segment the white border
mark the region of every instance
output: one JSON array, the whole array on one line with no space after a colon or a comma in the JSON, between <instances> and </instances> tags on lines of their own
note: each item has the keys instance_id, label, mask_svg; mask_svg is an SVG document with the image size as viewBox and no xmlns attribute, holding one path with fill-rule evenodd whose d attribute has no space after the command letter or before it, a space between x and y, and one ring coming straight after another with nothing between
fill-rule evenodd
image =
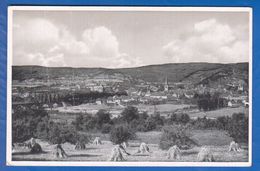
<instances>
[{"instance_id":1,"label":"white border","mask_svg":"<svg viewBox=\"0 0 260 171\"><path fill-rule=\"evenodd\" d=\"M100 166L98 167L107 166L129 166L134 167L141 166L150 167L148 166L173 167L171 166L180 167L186 167L190 166L197 167L201 166L210 167L224 166L225 167L248 167L252 165L252 61L252 8L246 7L108 7L102 6L71 7L67 6L65 7L57 6L53 7L49 6L8 6L8 49L7 72L7 127L6 150L6 165L11 166ZM11 127L12 115L11 109L12 105L11 97L12 91L11 79L12 73L12 38L13 10L28 11L40 11L38 10L47 11L188 11L193 11L197 12L201 11L216 12L249 12L249 104L249 136L248 157L248 162L101 162L83 161L79 162L61 161L12 161L12 153L11 151L12 147L11 143L12 135L12 125Z\"/></svg>"}]
</instances>

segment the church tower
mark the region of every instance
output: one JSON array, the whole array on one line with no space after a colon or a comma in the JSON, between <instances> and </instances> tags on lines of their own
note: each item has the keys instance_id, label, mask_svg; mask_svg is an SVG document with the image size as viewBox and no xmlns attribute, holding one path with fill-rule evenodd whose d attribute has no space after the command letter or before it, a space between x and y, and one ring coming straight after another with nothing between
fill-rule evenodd
<instances>
[{"instance_id":1,"label":"church tower","mask_svg":"<svg viewBox=\"0 0 260 171\"><path fill-rule=\"evenodd\" d=\"M168 79L167 76L165 80L164 91L169 91Z\"/></svg>"}]
</instances>

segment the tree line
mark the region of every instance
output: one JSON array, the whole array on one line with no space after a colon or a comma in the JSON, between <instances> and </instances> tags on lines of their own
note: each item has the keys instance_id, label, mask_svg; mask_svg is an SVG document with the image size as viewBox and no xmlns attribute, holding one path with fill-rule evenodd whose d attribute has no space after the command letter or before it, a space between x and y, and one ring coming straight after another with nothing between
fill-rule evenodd
<instances>
[{"instance_id":1,"label":"tree line","mask_svg":"<svg viewBox=\"0 0 260 171\"><path fill-rule=\"evenodd\" d=\"M207 93L203 93L199 94L197 92L194 96L195 101L196 100L199 110L207 111L214 110L228 106L227 105L227 101L226 99L221 97L220 94L221 93L216 92L212 94L211 95L208 91Z\"/></svg>"},{"instance_id":2,"label":"tree line","mask_svg":"<svg viewBox=\"0 0 260 171\"><path fill-rule=\"evenodd\" d=\"M110 113L104 110L100 110L94 115L87 114L81 115L83 114L78 115L72 123L56 123L51 120L46 111L39 106L33 108L21 106L18 106L13 109L12 124L12 130L13 142L22 142L31 138L32 137L44 139L54 144L59 143L69 142L74 144L78 141L88 142L91 138L91 133L98 132L109 134L110 139L113 143L117 143L127 141L136 137L135 133L156 130L163 132L160 143L160 146L163 150L173 144L180 144L190 146L195 143L189 138L189 130L194 129L214 129L225 130L235 141L247 143L248 137L248 117L242 113L234 113L231 117L227 116L223 116L213 120L205 117L195 119L191 119L188 114L182 113L174 113L168 118L163 117L158 114L153 115L149 115L145 112L140 113L136 107L130 106L126 107L117 118L111 118Z\"/></svg>"}]
</instances>

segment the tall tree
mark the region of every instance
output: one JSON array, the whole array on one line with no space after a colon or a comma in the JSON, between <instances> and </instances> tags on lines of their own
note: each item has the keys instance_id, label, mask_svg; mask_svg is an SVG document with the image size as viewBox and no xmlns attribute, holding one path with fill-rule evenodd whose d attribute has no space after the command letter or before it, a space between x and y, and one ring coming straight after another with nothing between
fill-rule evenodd
<instances>
[{"instance_id":1,"label":"tall tree","mask_svg":"<svg viewBox=\"0 0 260 171\"><path fill-rule=\"evenodd\" d=\"M122 112L121 115L123 120L127 122L128 123L130 123L132 120L137 119L138 119L138 110L137 108L132 106L130 106L126 107Z\"/></svg>"}]
</instances>

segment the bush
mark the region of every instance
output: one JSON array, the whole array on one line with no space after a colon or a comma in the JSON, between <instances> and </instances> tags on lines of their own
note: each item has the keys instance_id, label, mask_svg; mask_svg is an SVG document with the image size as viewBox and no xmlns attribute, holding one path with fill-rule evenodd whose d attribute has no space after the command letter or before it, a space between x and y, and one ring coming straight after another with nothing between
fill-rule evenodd
<instances>
[{"instance_id":1,"label":"bush","mask_svg":"<svg viewBox=\"0 0 260 171\"><path fill-rule=\"evenodd\" d=\"M105 134L110 132L113 126L109 124L105 124L102 126L101 133L104 133Z\"/></svg>"},{"instance_id":2,"label":"bush","mask_svg":"<svg viewBox=\"0 0 260 171\"><path fill-rule=\"evenodd\" d=\"M115 126L110 132L110 140L115 144L120 144L131 139L135 138L135 134L133 130L131 130L128 126L120 125L119 126Z\"/></svg>"},{"instance_id":3,"label":"bush","mask_svg":"<svg viewBox=\"0 0 260 171\"><path fill-rule=\"evenodd\" d=\"M218 117L217 120L217 128L220 129L227 130L229 126L229 124L231 120L231 118L227 116L220 116L222 117Z\"/></svg>"},{"instance_id":4,"label":"bush","mask_svg":"<svg viewBox=\"0 0 260 171\"><path fill-rule=\"evenodd\" d=\"M49 141L54 144L59 144L67 142L74 144L77 142L78 135L76 131L73 126L60 123L51 123L50 126L49 137Z\"/></svg>"},{"instance_id":5,"label":"bush","mask_svg":"<svg viewBox=\"0 0 260 171\"><path fill-rule=\"evenodd\" d=\"M165 122L163 117L162 117L158 114L154 115L153 115L147 118L146 121L141 123L143 126L144 124L144 129L145 127L144 131L151 131L156 129L160 129L164 124L164 122Z\"/></svg>"},{"instance_id":6,"label":"bush","mask_svg":"<svg viewBox=\"0 0 260 171\"><path fill-rule=\"evenodd\" d=\"M103 124L106 124L111 122L110 115L107 111L101 109L101 110L98 111L96 115L97 128L101 128Z\"/></svg>"},{"instance_id":7,"label":"bush","mask_svg":"<svg viewBox=\"0 0 260 171\"><path fill-rule=\"evenodd\" d=\"M48 134L48 128L49 117L46 111L40 106L35 105L34 107L21 106L17 106L13 108L12 121L12 141L15 142L22 142L27 140L33 137L39 138L43 138L47 136Z\"/></svg>"},{"instance_id":8,"label":"bush","mask_svg":"<svg viewBox=\"0 0 260 171\"><path fill-rule=\"evenodd\" d=\"M132 120L137 119L138 119L139 115L138 114L138 110L137 108L132 106L129 106L127 107L123 110L121 114L122 118L125 122L130 123Z\"/></svg>"},{"instance_id":9,"label":"bush","mask_svg":"<svg viewBox=\"0 0 260 171\"><path fill-rule=\"evenodd\" d=\"M201 110L207 111L211 110L215 110L219 108L225 107L226 103L226 101L225 99L220 97L220 93L216 92L212 94L211 95L208 91L207 93L199 94L195 94L193 98L197 100L198 108Z\"/></svg>"},{"instance_id":10,"label":"bush","mask_svg":"<svg viewBox=\"0 0 260 171\"><path fill-rule=\"evenodd\" d=\"M76 136L77 143L78 142L81 144L86 144L90 142L92 137L88 134L82 133L78 133Z\"/></svg>"},{"instance_id":11,"label":"bush","mask_svg":"<svg viewBox=\"0 0 260 171\"><path fill-rule=\"evenodd\" d=\"M144 124L138 124L135 128L136 131L144 132L148 130L147 129Z\"/></svg>"},{"instance_id":12,"label":"bush","mask_svg":"<svg viewBox=\"0 0 260 171\"><path fill-rule=\"evenodd\" d=\"M191 123L194 128L199 129L215 129L219 127L218 121L217 120L209 119L205 117L202 118L198 117L197 119L192 121Z\"/></svg>"},{"instance_id":13,"label":"bush","mask_svg":"<svg viewBox=\"0 0 260 171\"><path fill-rule=\"evenodd\" d=\"M231 118L231 120L230 122L227 130L230 136L237 142L249 143L248 142L248 118L245 114L241 113L234 113Z\"/></svg>"},{"instance_id":14,"label":"bush","mask_svg":"<svg viewBox=\"0 0 260 171\"><path fill-rule=\"evenodd\" d=\"M80 131L84 130L84 123L85 119L83 115L81 114L79 115L78 115L73 123L73 125L74 125L76 130Z\"/></svg>"},{"instance_id":15,"label":"bush","mask_svg":"<svg viewBox=\"0 0 260 171\"><path fill-rule=\"evenodd\" d=\"M92 116L93 115L88 114L82 115L82 114L78 116L77 116L74 122L72 122L72 123L77 131L88 131L94 129L96 129L98 124L97 118Z\"/></svg>"},{"instance_id":16,"label":"bush","mask_svg":"<svg viewBox=\"0 0 260 171\"><path fill-rule=\"evenodd\" d=\"M178 114L177 117L178 122L185 124L187 124L190 120L190 118L188 114Z\"/></svg>"},{"instance_id":17,"label":"bush","mask_svg":"<svg viewBox=\"0 0 260 171\"><path fill-rule=\"evenodd\" d=\"M149 117L144 124L144 126L145 130L143 131L151 131L155 129L156 129L157 123L156 125L156 121L153 117Z\"/></svg>"},{"instance_id":18,"label":"bush","mask_svg":"<svg viewBox=\"0 0 260 171\"><path fill-rule=\"evenodd\" d=\"M49 126L49 124L50 120L48 116L47 116L43 118L42 118L41 122L38 123L36 130L35 137L42 139L48 139L49 129L50 124Z\"/></svg>"},{"instance_id":19,"label":"bush","mask_svg":"<svg viewBox=\"0 0 260 171\"><path fill-rule=\"evenodd\" d=\"M149 118L148 114L145 112L141 113L140 112L138 119L134 119L129 123L129 127L133 130L135 131L139 131L143 132L146 131L145 124L146 123L148 118Z\"/></svg>"},{"instance_id":20,"label":"bush","mask_svg":"<svg viewBox=\"0 0 260 171\"><path fill-rule=\"evenodd\" d=\"M177 114L173 113L169 119L169 123L172 124L181 124L179 123L183 124L187 124L190 120L190 118L188 114L183 113Z\"/></svg>"},{"instance_id":21,"label":"bush","mask_svg":"<svg viewBox=\"0 0 260 171\"><path fill-rule=\"evenodd\" d=\"M77 131L83 131L96 130L103 129L103 125L106 124L112 123L112 121L110 117L110 114L104 110L100 110L95 114L97 115L93 116L89 114L81 115L83 114L78 115L73 123L72 123Z\"/></svg>"},{"instance_id":22,"label":"bush","mask_svg":"<svg viewBox=\"0 0 260 171\"><path fill-rule=\"evenodd\" d=\"M163 132L162 135L160 139L159 147L164 150L167 149L169 149L171 146L176 145L181 148L188 147L186 146L190 147L197 144L194 141L189 138L187 127L186 127L182 125L174 125L170 126L166 126L162 128Z\"/></svg>"},{"instance_id":23,"label":"bush","mask_svg":"<svg viewBox=\"0 0 260 171\"><path fill-rule=\"evenodd\" d=\"M149 116L147 113L148 112L143 112L139 114L139 116L138 120L142 121L146 120Z\"/></svg>"}]
</instances>

